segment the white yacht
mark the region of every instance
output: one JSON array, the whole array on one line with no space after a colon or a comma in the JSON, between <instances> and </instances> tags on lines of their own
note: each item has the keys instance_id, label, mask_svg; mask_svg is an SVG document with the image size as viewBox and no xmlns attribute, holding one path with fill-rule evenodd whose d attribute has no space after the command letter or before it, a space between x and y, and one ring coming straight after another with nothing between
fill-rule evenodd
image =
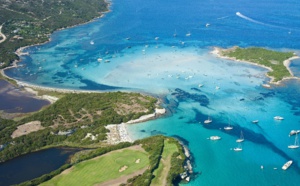
<instances>
[{"instance_id":1,"label":"white yacht","mask_svg":"<svg viewBox=\"0 0 300 186\"><path fill-rule=\"evenodd\" d=\"M274 119L277 120L284 120L284 118L280 116L275 116Z\"/></svg>"},{"instance_id":2,"label":"white yacht","mask_svg":"<svg viewBox=\"0 0 300 186\"><path fill-rule=\"evenodd\" d=\"M282 167L283 170L287 170L289 168L293 162L291 159L290 161L286 162Z\"/></svg>"},{"instance_id":3,"label":"white yacht","mask_svg":"<svg viewBox=\"0 0 300 186\"><path fill-rule=\"evenodd\" d=\"M243 132L241 130L240 138L235 141L239 143L244 141L244 139Z\"/></svg>"},{"instance_id":4,"label":"white yacht","mask_svg":"<svg viewBox=\"0 0 300 186\"><path fill-rule=\"evenodd\" d=\"M93 40L89 42L91 43L89 44L94 45L94 41Z\"/></svg>"},{"instance_id":5,"label":"white yacht","mask_svg":"<svg viewBox=\"0 0 300 186\"><path fill-rule=\"evenodd\" d=\"M207 22L205 26L208 27L211 25L208 23Z\"/></svg>"},{"instance_id":6,"label":"white yacht","mask_svg":"<svg viewBox=\"0 0 300 186\"><path fill-rule=\"evenodd\" d=\"M189 31L186 35L187 37L191 36L191 33Z\"/></svg>"},{"instance_id":7,"label":"white yacht","mask_svg":"<svg viewBox=\"0 0 300 186\"><path fill-rule=\"evenodd\" d=\"M253 120L252 123L254 124L256 124L260 121L258 120Z\"/></svg>"},{"instance_id":8,"label":"white yacht","mask_svg":"<svg viewBox=\"0 0 300 186\"><path fill-rule=\"evenodd\" d=\"M155 37L155 40L158 40L159 38L160 37Z\"/></svg>"},{"instance_id":9,"label":"white yacht","mask_svg":"<svg viewBox=\"0 0 300 186\"><path fill-rule=\"evenodd\" d=\"M210 138L208 139L213 140L220 140L222 138L219 136L210 136Z\"/></svg>"}]
</instances>

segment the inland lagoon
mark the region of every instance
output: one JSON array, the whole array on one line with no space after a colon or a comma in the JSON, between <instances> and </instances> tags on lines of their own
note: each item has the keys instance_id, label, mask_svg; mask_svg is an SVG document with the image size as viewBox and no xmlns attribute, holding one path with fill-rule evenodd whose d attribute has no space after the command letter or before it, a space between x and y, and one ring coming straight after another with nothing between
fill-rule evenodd
<instances>
[{"instance_id":1,"label":"inland lagoon","mask_svg":"<svg viewBox=\"0 0 300 186\"><path fill-rule=\"evenodd\" d=\"M65 148L51 148L49 149L43 150L32 153L25 155L19 157L0 164L0 185L12 185L20 183L40 176L44 174L48 173L57 169L69 161L69 157L79 151L79 149Z\"/></svg>"}]
</instances>

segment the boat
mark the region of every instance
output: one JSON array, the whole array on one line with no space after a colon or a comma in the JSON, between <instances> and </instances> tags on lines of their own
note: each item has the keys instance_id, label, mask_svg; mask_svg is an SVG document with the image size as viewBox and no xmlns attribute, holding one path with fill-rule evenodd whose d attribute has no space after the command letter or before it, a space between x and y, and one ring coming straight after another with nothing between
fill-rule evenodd
<instances>
[{"instance_id":1,"label":"boat","mask_svg":"<svg viewBox=\"0 0 300 186\"><path fill-rule=\"evenodd\" d=\"M264 169L263 165L261 165L260 168L263 169Z\"/></svg>"},{"instance_id":2,"label":"boat","mask_svg":"<svg viewBox=\"0 0 300 186\"><path fill-rule=\"evenodd\" d=\"M208 119L204 121L204 124L208 124L212 122L212 120L209 116Z\"/></svg>"},{"instance_id":3,"label":"boat","mask_svg":"<svg viewBox=\"0 0 300 186\"><path fill-rule=\"evenodd\" d=\"M293 145L289 145L288 148L293 149L299 148L299 143L298 136L296 133L295 140L295 141Z\"/></svg>"},{"instance_id":4,"label":"boat","mask_svg":"<svg viewBox=\"0 0 300 186\"><path fill-rule=\"evenodd\" d=\"M211 25L208 23L207 22L205 26L208 27Z\"/></svg>"},{"instance_id":5,"label":"boat","mask_svg":"<svg viewBox=\"0 0 300 186\"><path fill-rule=\"evenodd\" d=\"M300 130L291 130L289 134L289 136L290 136L300 133Z\"/></svg>"},{"instance_id":6,"label":"boat","mask_svg":"<svg viewBox=\"0 0 300 186\"><path fill-rule=\"evenodd\" d=\"M176 29L174 33L173 36L174 37L176 37L177 36Z\"/></svg>"},{"instance_id":7,"label":"boat","mask_svg":"<svg viewBox=\"0 0 300 186\"><path fill-rule=\"evenodd\" d=\"M155 40L158 40L159 38L160 37L155 37Z\"/></svg>"},{"instance_id":8,"label":"boat","mask_svg":"<svg viewBox=\"0 0 300 186\"><path fill-rule=\"evenodd\" d=\"M258 120L253 120L252 123L254 124L256 124L260 121Z\"/></svg>"},{"instance_id":9,"label":"boat","mask_svg":"<svg viewBox=\"0 0 300 186\"><path fill-rule=\"evenodd\" d=\"M262 84L262 86L266 88L270 88L272 86L268 84Z\"/></svg>"},{"instance_id":10,"label":"boat","mask_svg":"<svg viewBox=\"0 0 300 186\"><path fill-rule=\"evenodd\" d=\"M198 86L199 88L203 87L203 84L199 84Z\"/></svg>"},{"instance_id":11,"label":"boat","mask_svg":"<svg viewBox=\"0 0 300 186\"><path fill-rule=\"evenodd\" d=\"M292 165L293 161L291 160L287 162L282 166L283 171L284 170L286 170Z\"/></svg>"},{"instance_id":12,"label":"boat","mask_svg":"<svg viewBox=\"0 0 300 186\"><path fill-rule=\"evenodd\" d=\"M208 139L213 140L220 140L222 138L219 136L210 136L210 138Z\"/></svg>"},{"instance_id":13,"label":"boat","mask_svg":"<svg viewBox=\"0 0 300 186\"><path fill-rule=\"evenodd\" d=\"M280 116L275 116L274 119L277 120L284 120L284 118Z\"/></svg>"},{"instance_id":14,"label":"boat","mask_svg":"<svg viewBox=\"0 0 300 186\"><path fill-rule=\"evenodd\" d=\"M190 32L186 34L187 37L191 36L191 33Z\"/></svg>"},{"instance_id":15,"label":"boat","mask_svg":"<svg viewBox=\"0 0 300 186\"><path fill-rule=\"evenodd\" d=\"M89 42L91 43L89 44L94 45L94 41L93 40Z\"/></svg>"},{"instance_id":16,"label":"boat","mask_svg":"<svg viewBox=\"0 0 300 186\"><path fill-rule=\"evenodd\" d=\"M100 62L102 61L102 58L98 58L97 61Z\"/></svg>"},{"instance_id":17,"label":"boat","mask_svg":"<svg viewBox=\"0 0 300 186\"><path fill-rule=\"evenodd\" d=\"M237 152L240 151L244 150L242 148L242 147L241 143L237 143L239 144L237 148L236 146L233 150Z\"/></svg>"},{"instance_id":18,"label":"boat","mask_svg":"<svg viewBox=\"0 0 300 186\"><path fill-rule=\"evenodd\" d=\"M232 130L234 128L231 126L228 126L224 127L224 130Z\"/></svg>"},{"instance_id":19,"label":"boat","mask_svg":"<svg viewBox=\"0 0 300 186\"><path fill-rule=\"evenodd\" d=\"M230 124L229 122L228 126L224 127L224 130L232 130L233 128Z\"/></svg>"},{"instance_id":20,"label":"boat","mask_svg":"<svg viewBox=\"0 0 300 186\"><path fill-rule=\"evenodd\" d=\"M244 141L244 138L242 130L241 133L240 138L235 141L239 143Z\"/></svg>"}]
</instances>

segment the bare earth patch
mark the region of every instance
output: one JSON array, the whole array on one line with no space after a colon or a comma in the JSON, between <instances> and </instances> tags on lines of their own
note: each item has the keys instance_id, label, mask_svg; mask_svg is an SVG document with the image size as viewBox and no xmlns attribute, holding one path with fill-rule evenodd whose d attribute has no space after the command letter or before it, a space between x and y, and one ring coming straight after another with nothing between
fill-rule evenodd
<instances>
[{"instance_id":1,"label":"bare earth patch","mask_svg":"<svg viewBox=\"0 0 300 186\"><path fill-rule=\"evenodd\" d=\"M123 172L124 171L129 167L125 165L126 166L121 167L119 170L119 172Z\"/></svg>"},{"instance_id":2,"label":"bare earth patch","mask_svg":"<svg viewBox=\"0 0 300 186\"><path fill-rule=\"evenodd\" d=\"M12 133L11 137L14 138L29 134L29 133L37 131L44 129L44 127L42 126L40 121L31 121L33 122L29 122L25 124L18 126L16 130Z\"/></svg>"},{"instance_id":3,"label":"bare earth patch","mask_svg":"<svg viewBox=\"0 0 300 186\"><path fill-rule=\"evenodd\" d=\"M136 163L140 163L140 159L138 159L134 162Z\"/></svg>"},{"instance_id":4,"label":"bare earth patch","mask_svg":"<svg viewBox=\"0 0 300 186\"><path fill-rule=\"evenodd\" d=\"M134 103L130 105L122 103L118 103L117 108L115 110L118 114L123 115L125 115L131 113L135 113L144 112L144 113L148 112L148 108L147 110L144 106L139 105L141 104L135 103Z\"/></svg>"}]
</instances>

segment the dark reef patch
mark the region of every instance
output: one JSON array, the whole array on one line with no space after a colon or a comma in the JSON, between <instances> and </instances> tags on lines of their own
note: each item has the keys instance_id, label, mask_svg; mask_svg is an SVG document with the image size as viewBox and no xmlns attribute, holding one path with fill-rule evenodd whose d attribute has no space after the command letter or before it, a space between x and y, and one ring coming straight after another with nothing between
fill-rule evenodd
<instances>
[{"instance_id":1,"label":"dark reef patch","mask_svg":"<svg viewBox=\"0 0 300 186\"><path fill-rule=\"evenodd\" d=\"M209 105L209 101L208 97L204 95L194 94L189 93L181 89L177 88L174 90L176 91L171 94L172 95L174 96L181 102L188 100L192 100L200 103L201 106L205 106Z\"/></svg>"}]
</instances>

